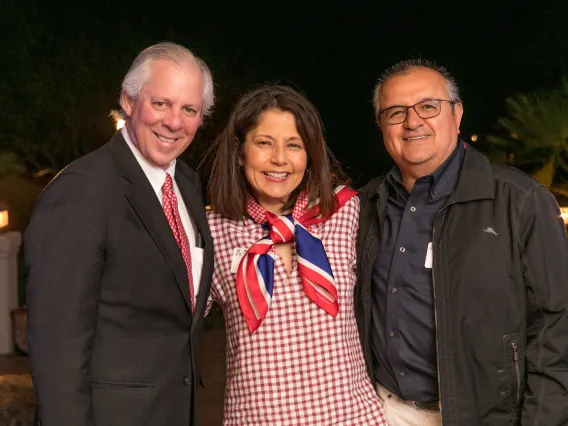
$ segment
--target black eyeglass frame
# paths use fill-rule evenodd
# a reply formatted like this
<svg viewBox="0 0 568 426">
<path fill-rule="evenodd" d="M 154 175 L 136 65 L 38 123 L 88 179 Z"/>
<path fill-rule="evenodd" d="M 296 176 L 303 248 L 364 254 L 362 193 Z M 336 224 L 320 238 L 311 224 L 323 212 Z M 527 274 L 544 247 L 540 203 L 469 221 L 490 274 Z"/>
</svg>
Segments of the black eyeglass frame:
<svg viewBox="0 0 568 426">
<path fill-rule="evenodd" d="M 445 99 L 431 99 L 424 99 L 418 102 L 413 105 L 408 106 L 404 105 L 394 105 L 390 107 L 382 109 L 378 113 L 377 123 L 379 124 L 381 116 L 386 111 L 395 108 L 405 108 L 405 112 L 404 117 L 401 121 L 394 123 L 388 123 L 385 118 L 385 123 L 390 125 L 400 124 L 407 120 L 408 115 L 408 111 L 411 107 L 415 112 L 422 120 L 433 118 L 438 116 L 441 112 L 441 103 L 445 101 L 451 104 L 452 112 L 454 107 L 453 106 L 461 102 L 452 101 Z M 420 104 L 429 101 L 435 101 L 440 102 L 440 107 L 438 113 L 435 115 L 427 117 L 422 117 L 418 111 L 415 107 Z"/>
</svg>

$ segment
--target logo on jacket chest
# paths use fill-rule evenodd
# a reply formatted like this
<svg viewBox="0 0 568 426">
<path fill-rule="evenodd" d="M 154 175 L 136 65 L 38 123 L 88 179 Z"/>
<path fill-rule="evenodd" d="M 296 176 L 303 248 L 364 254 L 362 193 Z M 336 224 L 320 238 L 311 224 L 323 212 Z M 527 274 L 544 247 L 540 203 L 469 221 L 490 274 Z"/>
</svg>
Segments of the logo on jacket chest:
<svg viewBox="0 0 568 426">
<path fill-rule="evenodd" d="M 490 234 L 496 237 L 500 234 L 494 230 L 494 228 L 490 226 L 486 226 L 484 230 L 483 228 L 483 232 Z"/>
</svg>

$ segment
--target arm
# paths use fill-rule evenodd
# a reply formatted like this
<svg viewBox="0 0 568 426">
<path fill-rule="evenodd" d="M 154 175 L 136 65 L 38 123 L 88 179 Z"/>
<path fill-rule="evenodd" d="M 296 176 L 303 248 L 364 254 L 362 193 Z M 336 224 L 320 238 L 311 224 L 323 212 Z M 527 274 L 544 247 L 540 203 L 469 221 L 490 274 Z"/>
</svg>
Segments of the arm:
<svg viewBox="0 0 568 426">
<path fill-rule="evenodd" d="M 212 277 L 210 291 L 208 298 L 205 313 L 206 317 L 209 313 L 214 302 L 220 303 L 220 299 L 217 291 L 217 287 L 220 282 L 220 272 L 218 267 L 214 267 Z M 208 226 L 211 227 L 211 224 L 209 223 L 211 212 L 207 210 L 206 215 L 208 222 Z M 216 247 L 216 242 L 213 240 L 214 247 Z M 215 262 L 215 259 L 212 259 L 212 262 Z"/>
<path fill-rule="evenodd" d="M 366 203 L 366 197 L 362 198 L 356 195 L 348 204 L 350 209 L 352 210 L 353 219 L 350 224 L 349 235 L 353 236 L 352 237 L 350 251 L 350 268 L 356 276 L 357 273 L 357 252 L 359 237 L 358 238 L 359 226 L 359 220 L 361 201 L 364 199 Z"/>
<path fill-rule="evenodd" d="M 524 393 L 521 424 L 535 426 L 551 426 L 568 424 L 568 242 L 565 229 L 555 198 L 543 187 L 536 187 L 528 198 L 522 213 L 519 233 L 522 255 L 523 272 L 528 294 L 527 342 L 526 357 L 527 386 Z"/>
<path fill-rule="evenodd" d="M 101 201 L 95 187 L 82 176 L 65 172 L 49 185 L 41 196 L 25 234 L 25 252 L 29 275 L 27 291 L 28 317 L 28 346 L 32 375 L 38 398 L 38 417 L 43 426 L 94 426 L 90 372 L 90 362 L 92 343 L 95 330 L 102 272 L 104 266 L 106 225 Z"/>
</svg>

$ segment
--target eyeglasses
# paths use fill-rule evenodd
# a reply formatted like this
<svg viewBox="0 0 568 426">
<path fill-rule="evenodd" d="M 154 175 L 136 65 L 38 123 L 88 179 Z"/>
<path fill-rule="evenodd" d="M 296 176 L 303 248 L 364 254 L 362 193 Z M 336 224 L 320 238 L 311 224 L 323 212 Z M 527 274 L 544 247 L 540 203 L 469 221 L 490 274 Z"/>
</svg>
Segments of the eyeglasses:
<svg viewBox="0 0 568 426">
<path fill-rule="evenodd" d="M 409 106 L 393 106 L 379 111 L 379 117 L 377 121 L 379 121 L 381 114 L 385 120 L 386 124 L 393 125 L 403 123 L 407 118 L 409 108 L 412 108 L 420 118 L 425 119 L 436 117 L 441 113 L 441 102 L 449 102 L 452 106 L 456 104 L 456 102 L 442 99 L 428 99 Z"/>
</svg>

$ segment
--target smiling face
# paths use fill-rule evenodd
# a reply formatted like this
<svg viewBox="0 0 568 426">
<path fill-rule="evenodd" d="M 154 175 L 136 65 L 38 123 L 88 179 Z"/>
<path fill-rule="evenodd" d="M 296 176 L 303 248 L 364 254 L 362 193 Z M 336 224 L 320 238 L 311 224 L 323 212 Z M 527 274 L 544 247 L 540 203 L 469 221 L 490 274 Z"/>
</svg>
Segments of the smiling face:
<svg viewBox="0 0 568 426">
<path fill-rule="evenodd" d="M 402 174 L 410 175 L 414 179 L 431 174 L 448 158 L 456 146 L 463 109 L 462 103 L 455 104 L 453 114 L 450 102 L 441 102 L 441 112 L 438 116 L 426 119 L 419 118 L 414 109 L 409 108 L 407 118 L 403 123 L 391 125 L 385 123 L 381 116 L 380 124 L 386 149 L 398 166 Z M 409 106 L 427 99 L 442 99 L 449 100 L 444 78 L 436 71 L 428 68 L 418 67 L 410 70 L 406 73 L 391 77 L 384 83 L 380 95 L 380 102 L 381 108 L 388 108 L 396 105 Z"/>
<path fill-rule="evenodd" d="M 295 116 L 289 112 L 271 109 L 260 114 L 257 127 L 248 132 L 242 147 L 242 155 L 238 163 L 243 166 L 244 174 L 252 194 L 262 207 L 276 214 L 282 214 L 281 208 L 288 200 L 292 192 L 301 184 L 306 170 L 308 158 L 303 142 L 297 131 Z"/>
<path fill-rule="evenodd" d="M 145 158 L 153 164 L 165 170 L 191 143 L 199 127 L 201 120 L 201 109 L 203 101 L 203 79 L 199 68 L 190 64 L 178 65 L 170 61 L 161 59 L 154 61 L 151 65 L 149 78 L 142 88 L 138 99 L 132 99 L 123 91 L 121 95 L 122 104 L 128 117 L 126 124 L 129 136 Z"/>
</svg>

